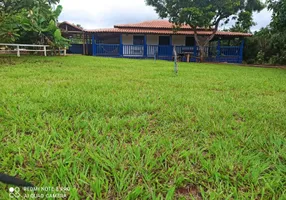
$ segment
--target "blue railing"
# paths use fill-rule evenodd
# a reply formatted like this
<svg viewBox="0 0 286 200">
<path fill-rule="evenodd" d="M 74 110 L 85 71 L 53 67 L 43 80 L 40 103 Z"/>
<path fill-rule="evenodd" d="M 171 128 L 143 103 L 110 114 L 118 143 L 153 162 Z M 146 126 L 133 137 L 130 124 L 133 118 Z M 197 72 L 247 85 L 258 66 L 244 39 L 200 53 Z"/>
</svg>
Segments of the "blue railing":
<svg viewBox="0 0 286 200">
<path fill-rule="evenodd" d="M 236 63 L 240 63 L 242 62 L 242 58 L 240 54 L 241 48 L 238 46 L 230 46 L 232 47 L 226 46 L 222 46 L 221 48 L 220 46 L 220 51 L 217 60 L 219 62 L 227 62 Z"/>
<path fill-rule="evenodd" d="M 143 58 L 144 54 L 144 46 L 142 45 L 123 45 L 123 56 L 135 56 L 133 57 L 140 56 L 138 57 L 142 56 Z"/>
<path fill-rule="evenodd" d="M 164 56 L 172 56 L 173 54 L 172 49 L 173 51 L 173 46 L 169 45 L 147 45 L 147 57 L 153 57 L 155 55 L 159 56 L 157 57 Z"/>
<path fill-rule="evenodd" d="M 220 48 L 220 56 L 232 56 L 236 55 L 235 56 L 239 55 L 240 49 L 240 47 L 238 46 L 233 46 L 229 47 L 227 46 L 223 46 L 221 47 Z"/>
<path fill-rule="evenodd" d="M 96 55 L 107 56 L 120 56 L 120 45 L 118 44 L 96 44 Z"/>
<path fill-rule="evenodd" d="M 154 55 L 158 55 L 158 45 L 148 45 L 147 48 L 147 57 L 154 57 Z"/>
<path fill-rule="evenodd" d="M 140 45 L 131 45 L 109 44 L 95 44 L 94 49 L 95 51 L 95 55 L 103 56 L 120 57 L 120 56 L 127 57 L 133 57 L 144 58 L 148 57 L 150 58 L 155 56 L 159 59 L 165 59 L 169 60 L 173 58 L 173 46 L 169 45 L 168 46 L 160 45 L 146 45 L 148 46 Z M 223 62 L 233 62 L 237 63 L 241 62 L 242 58 L 241 53 L 242 50 L 240 46 L 212 46 L 204 48 L 205 56 L 207 56 L 206 61 Z M 190 55 L 190 61 L 197 61 L 196 58 L 200 56 L 200 50 L 198 46 L 176 46 L 176 50 L 177 54 L 181 56 L 183 61 L 187 60 L 186 59 L 186 54 L 189 53 Z"/>
<path fill-rule="evenodd" d="M 176 50 L 177 54 L 180 54 L 188 52 L 194 53 L 195 51 L 195 47 L 193 46 L 176 46 Z"/>
</svg>

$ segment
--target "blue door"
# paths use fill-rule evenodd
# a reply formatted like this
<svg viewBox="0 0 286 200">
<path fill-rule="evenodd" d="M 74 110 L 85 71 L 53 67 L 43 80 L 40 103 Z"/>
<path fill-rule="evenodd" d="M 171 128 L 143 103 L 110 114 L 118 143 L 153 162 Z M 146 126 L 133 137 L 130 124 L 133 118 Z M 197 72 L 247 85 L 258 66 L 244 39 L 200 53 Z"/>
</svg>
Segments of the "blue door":
<svg viewBox="0 0 286 200">
<path fill-rule="evenodd" d="M 159 36 L 159 43 L 158 52 L 158 56 L 168 56 L 170 53 L 169 54 L 170 50 L 170 36 Z"/>
</svg>

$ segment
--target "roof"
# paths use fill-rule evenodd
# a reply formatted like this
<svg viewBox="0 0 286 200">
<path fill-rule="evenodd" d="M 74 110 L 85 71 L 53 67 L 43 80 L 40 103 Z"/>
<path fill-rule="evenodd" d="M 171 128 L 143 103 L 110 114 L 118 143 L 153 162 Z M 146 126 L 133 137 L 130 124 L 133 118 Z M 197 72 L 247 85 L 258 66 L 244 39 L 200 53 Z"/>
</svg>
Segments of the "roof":
<svg viewBox="0 0 286 200">
<path fill-rule="evenodd" d="M 176 32 L 175 32 L 172 30 L 159 30 L 149 29 L 129 28 L 109 28 L 105 29 L 101 29 L 89 30 L 85 30 L 86 32 L 93 33 L 117 33 L 136 34 L 148 34 L 167 35 L 194 35 L 194 31 L 190 30 L 180 30 Z M 253 35 L 248 33 L 234 32 L 218 31 L 217 30 L 216 35 L 221 36 L 241 36 L 248 37 L 246 36 L 251 36 Z M 199 30 L 198 33 L 198 35 L 211 35 L 212 33 L 212 31 L 207 31 Z"/>
<path fill-rule="evenodd" d="M 78 31 L 83 31 L 84 29 L 73 24 L 66 21 L 62 22 L 58 24 L 59 28 L 61 25 L 65 25 L 65 24 L 72 27 Z"/>
<path fill-rule="evenodd" d="M 167 20 L 152 20 L 150 21 L 146 21 L 138 23 L 131 24 L 127 24 L 115 25 L 114 28 L 144 28 L 167 29 L 172 29 L 174 26 L 175 25 Z M 192 29 L 192 27 L 188 25 L 183 25 L 179 28 L 182 29 Z M 203 28 L 197 28 L 200 29 L 205 29 Z"/>
<path fill-rule="evenodd" d="M 194 30 L 188 25 L 182 25 L 178 31 L 174 31 L 173 29 L 174 25 L 167 20 L 153 20 L 151 21 L 146 21 L 138 23 L 131 24 L 127 24 L 115 25 L 114 28 L 97 29 L 91 30 L 84 30 L 85 32 L 92 33 L 116 33 L 137 34 L 148 34 L 169 35 L 194 35 Z M 216 35 L 221 36 L 234 36 L 247 37 L 252 36 L 252 34 L 246 33 L 236 32 L 218 31 L 217 30 Z M 198 28 L 198 35 L 211 35 L 213 31 L 212 29 Z"/>
</svg>

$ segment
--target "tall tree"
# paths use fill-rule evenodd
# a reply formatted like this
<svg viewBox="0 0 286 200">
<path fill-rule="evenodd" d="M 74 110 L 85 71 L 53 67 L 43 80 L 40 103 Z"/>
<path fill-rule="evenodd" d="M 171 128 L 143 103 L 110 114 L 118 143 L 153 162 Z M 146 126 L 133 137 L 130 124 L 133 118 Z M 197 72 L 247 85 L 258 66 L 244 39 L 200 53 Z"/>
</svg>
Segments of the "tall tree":
<svg viewBox="0 0 286 200">
<path fill-rule="evenodd" d="M 273 11 L 271 25 L 270 23 L 271 28 L 276 30 L 279 31 L 285 31 L 286 29 L 286 0 L 268 0 L 268 9 Z"/>
<path fill-rule="evenodd" d="M 271 41 L 270 39 L 272 53 L 271 62 L 277 64 L 285 64 L 286 62 L 286 0 L 268 0 L 268 9 L 272 10 L 272 19 L 270 25 L 271 37 Z"/>
<path fill-rule="evenodd" d="M 250 30 L 252 26 L 256 25 L 256 24 L 253 19 L 252 14 L 252 12 L 246 11 L 244 12 L 240 12 L 238 15 L 236 23 L 229 29 L 230 31 L 239 32 L 251 33 L 251 30 Z"/>
<path fill-rule="evenodd" d="M 175 0 L 145 0 L 148 5 L 155 7 L 155 11 L 158 13 L 161 18 L 168 18 L 170 22 L 174 23 L 176 27 L 180 27 L 182 24 L 186 24 L 192 27 L 194 31 L 194 36 L 197 44 L 200 48 L 200 52 L 201 60 L 203 60 L 205 54 L 204 49 L 214 37 L 221 23 L 227 24 L 231 18 L 237 18 L 244 15 L 244 13 L 251 13 L 251 17 L 253 11 L 258 11 L 262 10 L 264 6 L 261 0 Z M 203 28 L 210 29 L 212 30 L 210 36 L 198 36 L 198 27 Z"/>
</svg>

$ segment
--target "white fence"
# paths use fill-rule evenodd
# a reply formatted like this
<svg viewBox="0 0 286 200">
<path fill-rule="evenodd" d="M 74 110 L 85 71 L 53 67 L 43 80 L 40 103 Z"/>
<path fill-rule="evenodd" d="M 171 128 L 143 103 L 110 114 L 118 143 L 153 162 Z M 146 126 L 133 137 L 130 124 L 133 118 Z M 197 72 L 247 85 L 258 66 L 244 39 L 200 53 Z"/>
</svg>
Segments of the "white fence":
<svg viewBox="0 0 286 200">
<path fill-rule="evenodd" d="M 17 56 L 20 57 L 21 52 L 43 52 L 45 57 L 46 55 L 47 57 L 47 52 L 52 52 L 56 51 L 52 49 L 47 49 L 51 46 L 47 45 L 43 45 L 25 44 L 16 44 L 4 43 L 0 43 L 0 52 L 17 52 Z M 63 52 L 64 57 L 66 54 L 66 48 L 64 49 L 60 49 L 56 50 L 60 53 Z M 35 48 L 39 48 L 37 49 L 28 49 L 32 47 Z M 6 49 L 9 48 L 10 46 L 10 49 Z M 3 48 L 4 46 L 4 50 Z"/>
</svg>

